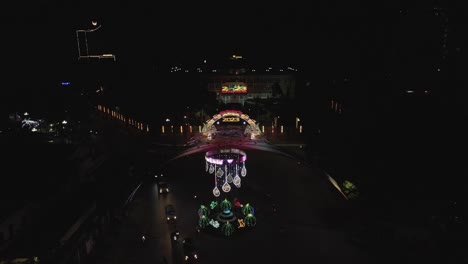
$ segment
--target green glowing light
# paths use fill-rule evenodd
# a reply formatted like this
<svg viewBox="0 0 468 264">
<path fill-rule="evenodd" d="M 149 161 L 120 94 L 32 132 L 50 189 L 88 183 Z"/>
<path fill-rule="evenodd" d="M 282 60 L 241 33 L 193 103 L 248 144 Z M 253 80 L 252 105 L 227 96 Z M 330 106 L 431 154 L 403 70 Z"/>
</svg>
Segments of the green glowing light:
<svg viewBox="0 0 468 264">
<path fill-rule="evenodd" d="M 249 213 L 249 215 L 248 213 L 244 220 L 247 226 L 252 227 L 256 225 L 256 218 L 253 214 Z"/>
<path fill-rule="evenodd" d="M 242 213 L 245 215 L 252 214 L 254 209 L 250 204 L 251 203 L 247 203 L 242 209 Z"/>
<path fill-rule="evenodd" d="M 223 211 L 230 210 L 231 210 L 232 206 L 232 203 L 226 199 L 225 199 L 221 202 L 220 206 Z"/>
<path fill-rule="evenodd" d="M 222 232 L 227 236 L 231 236 L 234 231 L 234 227 L 230 222 L 226 222 L 222 227 Z"/>
</svg>

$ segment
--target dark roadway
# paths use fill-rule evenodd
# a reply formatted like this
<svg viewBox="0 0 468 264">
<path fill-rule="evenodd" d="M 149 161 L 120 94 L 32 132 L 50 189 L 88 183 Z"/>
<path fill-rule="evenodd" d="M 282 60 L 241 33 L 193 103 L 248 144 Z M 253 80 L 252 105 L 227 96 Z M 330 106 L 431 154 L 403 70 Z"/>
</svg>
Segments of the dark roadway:
<svg viewBox="0 0 468 264">
<path fill-rule="evenodd" d="M 182 263 L 179 247 L 171 244 L 170 233 L 176 228 L 181 232 L 181 238 L 195 235 L 199 245 L 200 263 L 216 263 L 220 261 L 227 263 L 253 263 L 259 261 L 263 263 L 276 263 L 286 261 L 325 263 L 372 263 L 370 254 L 351 241 L 348 231 L 353 223 L 348 203 L 332 186 L 321 172 L 296 160 L 277 153 L 248 149 L 246 165 L 248 172 L 236 194 L 242 202 L 249 202 L 256 208 L 257 226 L 247 232 L 236 232 L 230 237 L 218 236 L 203 232 L 196 237 L 195 228 L 198 221 L 197 210 L 202 203 L 206 204 L 213 199 L 213 176 L 205 172 L 204 153 L 196 153 L 168 162 L 163 168 L 164 177 L 171 187 L 171 193 L 159 197 L 156 182 L 145 182 L 137 192 L 126 217 L 122 221 L 118 231 L 100 241 L 89 263 L 160 263 L 162 256 L 166 257 L 169 263 Z M 173 204 L 177 212 L 178 220 L 176 226 L 167 224 L 163 207 L 169 203 Z M 148 164 L 139 166 L 159 167 L 150 160 L 158 160 L 162 154 L 157 151 L 150 151 L 143 158 Z M 278 213 L 274 214 L 272 208 L 273 202 L 278 204 Z M 140 242 L 143 232 L 146 236 L 145 244 Z"/>
</svg>

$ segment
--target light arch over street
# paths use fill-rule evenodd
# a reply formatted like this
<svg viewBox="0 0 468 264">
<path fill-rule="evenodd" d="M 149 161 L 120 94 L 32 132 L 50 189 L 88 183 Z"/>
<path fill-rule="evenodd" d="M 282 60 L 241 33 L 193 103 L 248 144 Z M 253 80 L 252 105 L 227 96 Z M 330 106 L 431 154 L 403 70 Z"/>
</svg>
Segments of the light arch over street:
<svg viewBox="0 0 468 264">
<path fill-rule="evenodd" d="M 262 133 L 256 121 L 240 111 L 236 110 L 224 110 L 215 115 L 209 120 L 204 124 L 202 131 L 203 135 L 211 139 L 212 136 L 216 135 L 217 131 L 215 124 L 221 120 L 226 123 L 231 122 L 238 122 L 241 120 L 245 121 L 248 125 L 244 131 L 244 135 L 249 135 L 251 139 L 259 138 L 262 134 Z"/>
</svg>

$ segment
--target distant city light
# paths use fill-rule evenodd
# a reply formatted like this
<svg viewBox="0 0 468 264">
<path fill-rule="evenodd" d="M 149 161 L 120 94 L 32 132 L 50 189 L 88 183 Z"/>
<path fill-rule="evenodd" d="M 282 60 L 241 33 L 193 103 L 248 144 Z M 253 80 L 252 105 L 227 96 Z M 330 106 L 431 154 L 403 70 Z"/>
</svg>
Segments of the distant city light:
<svg viewBox="0 0 468 264">
<path fill-rule="evenodd" d="M 39 126 L 39 122 L 37 121 L 26 119 L 25 119 L 21 121 L 22 125 L 22 128 L 26 128 L 24 127 L 30 128 L 34 128 Z"/>
<path fill-rule="evenodd" d="M 63 119 L 62 124 L 66 125 L 64 124 L 67 124 L 67 122 L 68 121 L 64 120 Z"/>
<path fill-rule="evenodd" d="M 63 86 L 67 86 L 70 85 L 70 82 L 61 82 L 62 87 Z"/>
</svg>

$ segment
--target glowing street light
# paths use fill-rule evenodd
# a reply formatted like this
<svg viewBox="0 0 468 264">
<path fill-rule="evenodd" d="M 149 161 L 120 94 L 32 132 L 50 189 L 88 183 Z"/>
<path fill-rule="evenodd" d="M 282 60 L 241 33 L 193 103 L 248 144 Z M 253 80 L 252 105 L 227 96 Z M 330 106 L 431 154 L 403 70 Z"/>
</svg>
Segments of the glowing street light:
<svg viewBox="0 0 468 264">
<path fill-rule="evenodd" d="M 300 121 L 299 117 L 296 117 L 296 129 L 298 129 L 298 122 L 300 122 Z"/>
<path fill-rule="evenodd" d="M 103 59 L 110 58 L 114 59 L 115 62 L 117 57 L 113 54 L 92 55 L 89 54 L 88 44 L 87 37 L 87 33 L 91 33 L 97 31 L 102 26 L 96 21 L 92 21 L 91 23 L 94 28 L 90 29 L 84 29 L 76 30 L 76 34 L 78 46 L 78 59 L 85 58 L 94 58 Z M 84 34 L 85 50 L 85 55 L 82 55 L 82 49 L 80 46 L 80 32 L 83 36 Z"/>
</svg>

